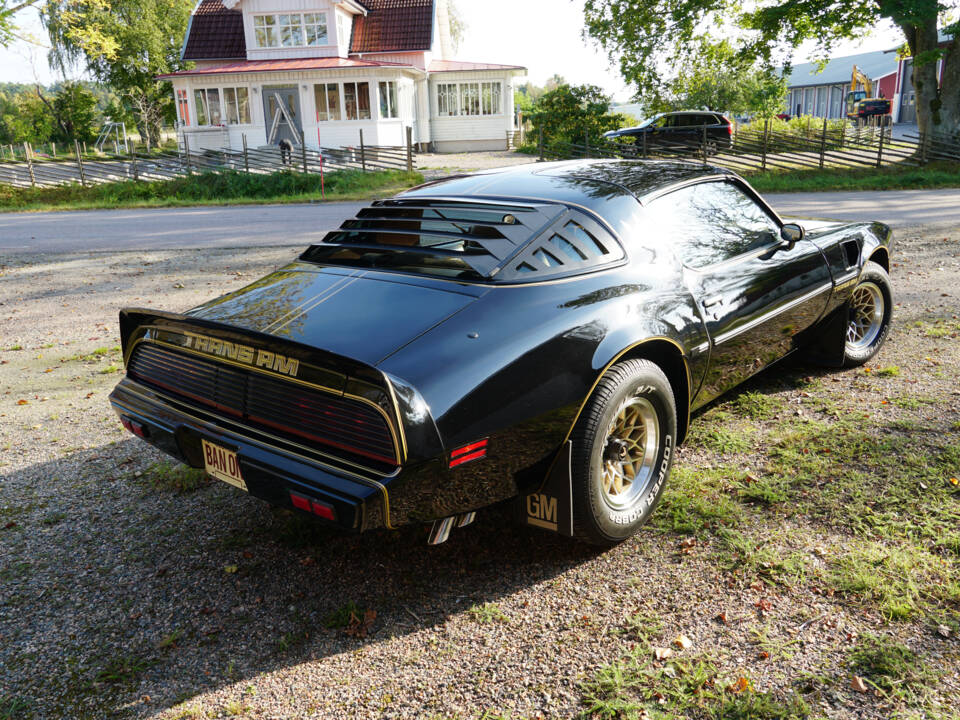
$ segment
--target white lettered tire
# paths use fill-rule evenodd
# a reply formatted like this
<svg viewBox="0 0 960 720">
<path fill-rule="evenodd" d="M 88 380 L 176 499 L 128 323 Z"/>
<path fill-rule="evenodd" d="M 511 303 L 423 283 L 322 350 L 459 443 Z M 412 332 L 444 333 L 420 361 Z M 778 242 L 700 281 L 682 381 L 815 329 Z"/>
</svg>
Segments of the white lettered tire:
<svg viewBox="0 0 960 720">
<path fill-rule="evenodd" d="M 609 369 L 597 385 L 584 408 L 571 436 L 573 447 L 572 465 L 574 536 L 583 541 L 598 545 L 613 545 L 630 537 L 647 521 L 660 499 L 673 461 L 677 431 L 676 407 L 672 388 L 665 374 L 656 364 L 647 360 L 632 359 L 615 364 Z"/>
</svg>

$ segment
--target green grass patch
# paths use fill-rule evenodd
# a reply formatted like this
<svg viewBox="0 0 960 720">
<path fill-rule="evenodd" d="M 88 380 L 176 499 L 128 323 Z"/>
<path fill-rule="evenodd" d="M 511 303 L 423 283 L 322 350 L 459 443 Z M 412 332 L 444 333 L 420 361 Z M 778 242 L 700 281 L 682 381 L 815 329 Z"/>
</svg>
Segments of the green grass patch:
<svg viewBox="0 0 960 720">
<path fill-rule="evenodd" d="M 486 624 L 498 622 L 509 623 L 509 619 L 497 605 L 493 603 L 484 603 L 482 604 L 476 604 L 470 607 L 467 612 L 475 622 Z"/>
<path fill-rule="evenodd" d="M 206 472 L 180 463 L 164 462 L 153 463 L 147 470 L 146 475 L 148 480 L 155 489 L 168 492 L 185 493 L 194 491 L 208 482 Z"/>
<path fill-rule="evenodd" d="M 365 611 L 352 601 L 348 601 L 346 604 L 328 614 L 323 620 L 324 627 L 332 629 L 347 628 L 351 623 L 363 618 Z"/>
<path fill-rule="evenodd" d="M 849 652 L 848 659 L 851 671 L 864 678 L 866 682 L 891 699 L 907 701 L 916 701 L 926 695 L 929 686 L 937 681 L 937 675 L 912 651 L 904 645 L 888 637 L 865 634 Z"/>
<path fill-rule="evenodd" d="M 941 188 L 960 187 L 960 164 L 946 163 L 931 163 L 923 167 L 890 166 L 878 169 L 847 170 L 843 169 L 794 171 L 772 171 L 749 175 L 750 183 L 761 193 L 789 192 L 806 192 L 856 190 L 883 190 L 925 188 Z"/>
<path fill-rule="evenodd" d="M 0 210 L 33 210 L 40 211 L 76 209 L 134 207 L 152 207 L 231 204 L 311 202 L 321 200 L 321 177 L 287 170 L 268 174 L 249 174 L 237 171 L 212 172 L 158 181 L 128 181 L 84 187 L 77 184 L 42 188 L 17 188 L 0 184 Z M 353 200 L 393 194 L 424 181 L 418 172 L 394 171 L 367 172 L 344 170 L 327 174 L 324 181 L 326 200 Z"/>
<path fill-rule="evenodd" d="M 731 497 L 730 489 L 740 471 L 728 466 L 704 469 L 679 464 L 674 466 L 661 503 L 650 520 L 661 529 L 688 535 L 700 534 L 704 531 L 738 524 L 743 518 L 743 507 Z"/>
<path fill-rule="evenodd" d="M 601 718 L 647 718 L 654 720 L 681 718 L 711 720 L 804 720 L 810 716 L 809 706 L 797 695 L 784 696 L 755 690 L 749 678 L 721 678 L 713 661 L 702 656 L 675 658 L 662 663 L 653 662 L 650 647 L 639 646 L 624 657 L 598 670 L 594 676 L 581 684 L 582 702 L 585 707 L 582 717 Z"/>
<path fill-rule="evenodd" d="M 778 397 L 754 391 L 747 391 L 740 394 L 733 400 L 732 405 L 738 413 L 755 420 L 767 420 L 775 416 L 782 407 L 782 402 Z"/>
</svg>

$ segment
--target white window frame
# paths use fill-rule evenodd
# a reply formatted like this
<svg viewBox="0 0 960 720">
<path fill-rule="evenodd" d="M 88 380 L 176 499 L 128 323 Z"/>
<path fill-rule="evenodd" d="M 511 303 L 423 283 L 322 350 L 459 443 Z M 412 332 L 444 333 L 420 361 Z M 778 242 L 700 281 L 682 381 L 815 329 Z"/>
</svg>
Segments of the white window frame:
<svg viewBox="0 0 960 720">
<path fill-rule="evenodd" d="M 343 89 L 340 82 L 318 82 L 314 84 L 314 93 L 316 118 L 318 123 L 339 122 L 343 120 L 344 114 Z M 330 86 L 336 87 L 337 97 L 336 118 L 331 117 L 329 102 L 329 90 Z M 323 91 L 321 96 L 323 103 L 323 108 L 319 106 L 317 91 L 317 87 L 322 87 Z M 320 118 L 321 111 L 326 117 Z"/>
<path fill-rule="evenodd" d="M 341 85 L 341 92 L 343 111 L 343 120 L 351 122 L 359 122 L 368 121 L 374 119 L 370 93 L 371 82 L 368 80 L 358 80 L 356 81 L 344 81 Z M 356 104 L 357 117 L 353 118 L 349 117 L 349 113 L 346 89 L 350 85 L 354 86 L 354 96 Z M 360 117 L 360 84 L 366 85 L 367 109 L 367 117 Z"/>
<path fill-rule="evenodd" d="M 503 80 L 481 81 L 460 80 L 460 81 L 437 82 L 435 96 L 436 117 L 500 117 L 504 115 L 504 84 Z M 493 112 L 495 104 L 497 112 Z"/>
<path fill-rule="evenodd" d="M 195 87 L 193 92 L 195 111 L 196 127 L 202 127 L 244 126 L 252 124 L 250 99 L 251 93 L 248 86 L 231 85 L 227 86 Z M 214 123 L 210 111 L 210 96 L 211 92 L 216 92 L 219 122 Z M 231 122 L 230 103 L 227 98 L 228 91 L 232 91 L 233 97 L 232 103 L 237 113 L 237 122 Z M 242 90 L 246 96 L 246 118 L 241 117 L 240 91 Z M 202 115 L 204 122 L 200 122 Z"/>
<path fill-rule="evenodd" d="M 400 116 L 398 102 L 398 84 L 395 80 L 387 81 L 382 80 L 378 82 L 378 109 L 381 119 L 398 119 Z M 386 112 L 383 111 L 386 107 Z"/>
<path fill-rule="evenodd" d="M 301 47 L 322 47 L 331 45 L 327 12 L 300 13 L 292 12 L 290 13 L 273 13 L 253 15 L 254 44 L 257 49 L 267 49 Z M 289 31 L 290 43 L 284 43 L 284 31 Z M 316 32 L 315 42 L 310 42 L 309 37 L 311 31 Z M 262 44 L 260 31 L 262 31 L 263 39 L 267 41 Z M 320 28 L 324 29 L 322 35 L 318 32 Z"/>
</svg>

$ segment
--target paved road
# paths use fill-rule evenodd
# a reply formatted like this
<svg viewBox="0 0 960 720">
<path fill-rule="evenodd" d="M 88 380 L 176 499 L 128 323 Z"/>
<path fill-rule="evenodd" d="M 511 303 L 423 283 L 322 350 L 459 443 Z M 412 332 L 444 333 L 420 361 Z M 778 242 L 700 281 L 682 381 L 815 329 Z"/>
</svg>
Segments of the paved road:
<svg viewBox="0 0 960 720">
<path fill-rule="evenodd" d="M 945 226 L 960 227 L 960 189 L 943 189 L 939 190 L 914 190 L 871 192 L 840 192 L 772 194 L 764 196 L 777 211 L 784 215 L 792 215 L 800 217 L 846 220 L 879 220 L 894 227 L 917 226 L 941 227 Z"/>
<path fill-rule="evenodd" d="M 49 253 L 127 249 L 151 249 L 280 245 L 308 245 L 355 213 L 365 203 L 331 203 L 275 206 L 248 206 L 43 213 L 0 213 L 0 252 L 40 251 Z M 766 196 L 781 214 L 804 217 L 855 220 L 875 219 L 900 227 L 915 225 L 960 227 L 960 189 L 940 190 L 787 194 Z"/>
<path fill-rule="evenodd" d="M 54 212 L 50 213 L 0 213 L 0 252 L 40 251 L 52 253 L 86 251 L 282 245 L 307 245 L 318 240 L 329 230 L 337 228 L 344 219 L 352 216 L 367 203 L 312 204 L 245 206 Z"/>
</svg>

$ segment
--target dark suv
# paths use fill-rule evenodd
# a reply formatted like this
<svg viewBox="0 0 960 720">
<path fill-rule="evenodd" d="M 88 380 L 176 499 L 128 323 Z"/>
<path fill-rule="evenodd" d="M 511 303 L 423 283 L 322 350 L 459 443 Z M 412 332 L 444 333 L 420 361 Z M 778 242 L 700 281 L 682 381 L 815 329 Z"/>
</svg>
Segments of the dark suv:
<svg viewBox="0 0 960 720">
<path fill-rule="evenodd" d="M 708 154 L 714 154 L 721 148 L 731 147 L 733 130 L 731 121 L 720 113 L 703 111 L 680 111 L 658 114 L 646 120 L 636 127 L 626 128 L 605 133 L 604 138 L 624 140 L 632 139 L 635 144 L 642 145 L 645 135 L 647 147 L 659 146 L 679 149 L 688 147 L 692 150 L 697 150 L 702 147 L 704 126 L 706 129 Z"/>
</svg>

